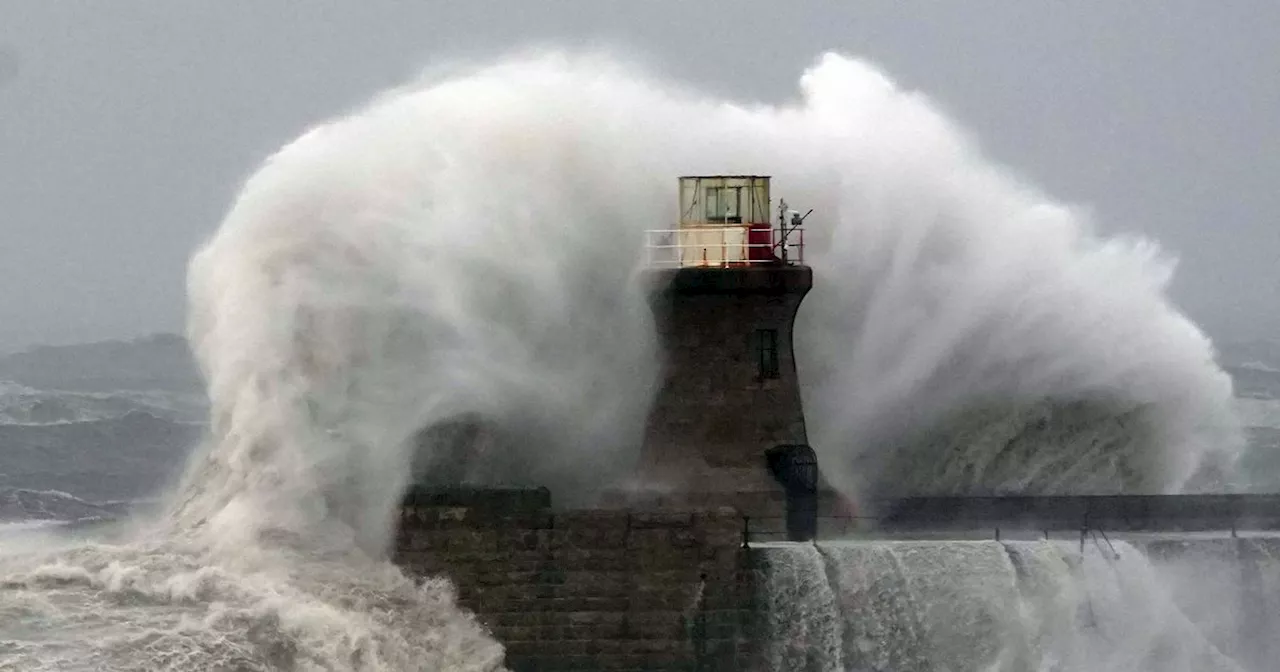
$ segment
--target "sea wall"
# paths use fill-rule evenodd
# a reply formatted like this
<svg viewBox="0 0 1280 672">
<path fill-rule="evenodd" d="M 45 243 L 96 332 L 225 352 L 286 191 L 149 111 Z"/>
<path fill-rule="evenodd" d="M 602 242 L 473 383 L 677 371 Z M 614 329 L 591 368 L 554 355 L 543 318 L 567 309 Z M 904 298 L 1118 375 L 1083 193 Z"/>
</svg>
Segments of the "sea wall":
<svg viewBox="0 0 1280 672">
<path fill-rule="evenodd" d="M 828 524 L 818 544 L 771 543 L 752 530 L 752 549 L 742 545 L 749 522 L 734 509 L 638 509 L 554 510 L 547 489 L 499 490 L 411 491 L 402 509 L 396 552 L 398 562 L 413 574 L 451 578 L 461 601 L 505 645 L 511 670 L 749 670 L 904 669 L 986 669 L 1002 660 L 1018 669 L 1038 669 L 1051 660 L 1063 661 L 1061 669 L 1263 670 L 1278 652 L 1271 641 L 1280 613 L 1280 538 L 1229 533 L 1148 535 L 1071 534 L 1019 539 L 837 539 L 841 531 Z"/>
<path fill-rule="evenodd" d="M 414 574 L 447 576 L 456 584 L 460 603 L 475 612 L 507 649 L 507 665 L 513 670 L 749 670 L 756 605 L 756 574 L 742 542 L 741 517 L 730 508 L 711 511 L 613 510 L 552 511 L 547 490 L 410 493 L 403 506 L 396 549 L 397 562 Z"/>
</svg>

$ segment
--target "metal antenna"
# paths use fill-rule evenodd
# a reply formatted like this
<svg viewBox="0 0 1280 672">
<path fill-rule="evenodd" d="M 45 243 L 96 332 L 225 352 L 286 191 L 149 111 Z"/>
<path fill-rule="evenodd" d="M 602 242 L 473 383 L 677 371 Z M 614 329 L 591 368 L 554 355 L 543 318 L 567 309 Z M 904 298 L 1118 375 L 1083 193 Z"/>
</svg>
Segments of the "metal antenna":
<svg viewBox="0 0 1280 672">
<path fill-rule="evenodd" d="M 784 264 L 788 264 L 788 250 L 787 239 L 790 233 L 793 232 L 801 226 L 806 218 L 814 211 L 810 209 L 802 216 L 797 213 L 792 217 L 791 228 L 788 230 L 786 218 L 787 206 L 785 199 L 780 199 L 779 210 L 779 218 L 781 257 Z"/>
<path fill-rule="evenodd" d="M 780 256 L 784 266 L 787 262 L 786 231 L 785 213 L 786 211 L 786 200 L 779 198 L 779 236 Z"/>
</svg>

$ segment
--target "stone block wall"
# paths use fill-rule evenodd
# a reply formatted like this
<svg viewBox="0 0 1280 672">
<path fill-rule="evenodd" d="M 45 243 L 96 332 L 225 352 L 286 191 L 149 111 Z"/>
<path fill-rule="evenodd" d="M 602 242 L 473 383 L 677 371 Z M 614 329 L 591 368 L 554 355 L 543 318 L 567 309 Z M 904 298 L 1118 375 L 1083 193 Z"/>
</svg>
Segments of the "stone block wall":
<svg viewBox="0 0 1280 672">
<path fill-rule="evenodd" d="M 742 548 L 742 520 L 732 509 L 697 512 L 605 510 L 554 512 L 533 497 L 495 507 L 478 500 L 451 504 L 440 498 L 409 498 L 403 509 L 397 544 L 397 561 L 411 573 L 449 576 L 458 588 L 460 603 L 476 613 L 506 647 L 508 667 L 513 670 L 749 670 L 756 581 L 746 549 Z"/>
</svg>

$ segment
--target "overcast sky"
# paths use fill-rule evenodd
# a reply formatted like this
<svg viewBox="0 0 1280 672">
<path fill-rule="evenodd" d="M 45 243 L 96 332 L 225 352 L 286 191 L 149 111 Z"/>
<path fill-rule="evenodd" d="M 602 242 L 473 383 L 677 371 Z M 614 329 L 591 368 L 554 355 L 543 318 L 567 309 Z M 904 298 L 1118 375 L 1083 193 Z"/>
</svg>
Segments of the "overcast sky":
<svg viewBox="0 0 1280 672">
<path fill-rule="evenodd" d="M 309 125 L 360 103 L 379 90 L 409 78 L 436 59 L 498 55 L 519 45 L 614 46 L 642 57 L 660 72 L 735 99 L 780 102 L 795 96 L 799 74 L 823 51 L 832 49 L 874 61 L 904 86 L 927 94 L 978 139 L 988 155 L 1062 200 L 1090 207 L 1102 231 L 1149 234 L 1181 258 L 1173 299 L 1217 339 L 1280 337 L 1280 2 L 894 2 L 662 1 L 494 2 L 259 0 L 221 1 L 0 0 L 0 350 L 182 329 L 185 263 L 194 246 L 213 231 L 241 182 L 261 159 Z"/>
</svg>

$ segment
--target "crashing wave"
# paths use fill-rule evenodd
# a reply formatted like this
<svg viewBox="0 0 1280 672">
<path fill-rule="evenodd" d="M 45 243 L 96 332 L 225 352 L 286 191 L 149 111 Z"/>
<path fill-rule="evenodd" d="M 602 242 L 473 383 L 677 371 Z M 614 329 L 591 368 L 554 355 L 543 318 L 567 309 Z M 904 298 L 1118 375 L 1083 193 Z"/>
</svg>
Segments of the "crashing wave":
<svg viewBox="0 0 1280 672">
<path fill-rule="evenodd" d="M 161 519 L 126 546 L 85 548 L 31 568 L 29 561 L 0 568 L 8 597 L 37 593 L 59 607 L 24 604 L 23 621 L 41 624 L 18 661 L 80 661 L 81 668 L 144 669 L 495 669 L 502 651 L 436 581 L 416 585 L 383 560 L 415 452 L 441 449 L 423 429 L 475 415 L 497 422 L 527 465 L 571 495 L 605 486 L 631 469 L 652 392 L 658 354 L 640 270 L 643 231 L 675 223 L 674 180 L 680 174 L 769 173 L 778 192 L 817 211 L 807 253 L 817 277 L 796 328 L 812 439 L 828 478 L 847 493 L 935 473 L 958 474 L 949 489 L 1039 488 L 1075 474 L 1098 489 L 1181 489 L 1203 463 L 1230 459 L 1238 445 L 1229 388 L 1206 339 L 1163 298 L 1171 268 L 1147 242 L 1100 239 L 1071 211 L 1040 196 L 993 167 L 925 101 L 861 62 L 829 54 L 803 76 L 799 99 L 780 106 L 742 105 L 691 96 L 600 58 L 550 55 L 461 71 L 394 91 L 359 112 L 316 128 L 277 153 L 249 180 L 221 227 L 191 262 L 189 337 L 210 390 L 210 433 Z M 1046 466 L 1021 477 L 1006 454 Z M 77 638 L 40 639 L 49 632 L 78 632 Z M 971 441 L 933 440 L 955 430 Z M 869 455 L 888 466 L 860 468 Z"/>
</svg>

